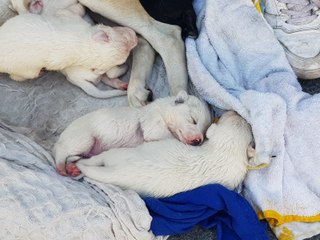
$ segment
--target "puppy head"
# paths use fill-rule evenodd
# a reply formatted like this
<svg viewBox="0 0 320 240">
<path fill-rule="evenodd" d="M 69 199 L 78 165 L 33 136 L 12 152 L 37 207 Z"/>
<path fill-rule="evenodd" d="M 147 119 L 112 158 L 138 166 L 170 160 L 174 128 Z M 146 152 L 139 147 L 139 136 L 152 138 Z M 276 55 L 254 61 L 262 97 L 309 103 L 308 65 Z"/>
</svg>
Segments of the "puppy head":
<svg viewBox="0 0 320 240">
<path fill-rule="evenodd" d="M 176 97 L 171 99 L 173 100 L 165 115 L 165 121 L 169 129 L 175 137 L 184 143 L 192 145 L 200 145 L 204 138 L 204 133 L 208 127 L 210 123 L 211 119 L 209 109 L 206 103 L 195 97 L 196 96 L 189 95 L 184 91 L 180 91 Z"/>
<path fill-rule="evenodd" d="M 250 142 L 252 142 L 253 137 L 251 132 L 251 128 L 248 122 L 234 111 L 227 111 L 222 114 L 217 124 L 212 124 L 208 130 L 206 134 L 206 135 L 208 139 L 219 138 L 227 139 L 231 141 L 233 139 L 241 139 L 247 143 L 248 146 Z"/>
<path fill-rule="evenodd" d="M 99 68 L 105 70 L 105 72 L 109 70 L 113 67 L 124 63 L 128 57 L 132 49 L 137 45 L 138 41 L 137 37 L 134 31 L 129 28 L 125 27 L 113 27 L 105 26 L 100 24 L 92 27 L 92 56 L 96 56 L 94 63 Z"/>
<path fill-rule="evenodd" d="M 250 125 L 249 126 L 248 122 L 235 112 L 233 111 L 226 111 L 219 120 L 217 124 L 212 124 L 208 129 L 206 133 L 206 137 L 215 144 L 219 143 L 222 145 L 229 146 L 228 148 L 233 150 L 243 148 L 246 152 L 248 160 L 248 169 L 255 169 L 260 168 L 266 166 L 260 163 L 257 159 L 254 141 Z"/>
</svg>

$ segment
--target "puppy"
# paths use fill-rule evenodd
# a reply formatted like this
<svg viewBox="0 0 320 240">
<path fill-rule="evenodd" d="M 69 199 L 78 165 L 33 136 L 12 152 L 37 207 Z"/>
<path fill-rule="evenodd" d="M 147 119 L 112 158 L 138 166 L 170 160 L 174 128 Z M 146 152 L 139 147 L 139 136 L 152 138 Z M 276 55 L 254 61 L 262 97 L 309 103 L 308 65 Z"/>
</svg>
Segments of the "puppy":
<svg viewBox="0 0 320 240">
<path fill-rule="evenodd" d="M 132 48 L 136 47 L 137 39 L 135 32 L 128 28 L 124 27 L 116 27 L 112 28 L 107 26 L 101 25 L 92 26 L 78 15 L 70 13 L 69 9 L 60 12 L 59 17 L 48 15 L 22 14 L 10 19 L 0 27 L 0 72 L 9 73 L 11 78 L 17 81 L 22 81 L 38 77 L 43 69 L 61 71 L 66 75 L 70 82 L 80 87 L 90 95 L 97 97 L 106 97 L 123 95 L 127 93 L 121 90 L 107 91 L 101 91 L 93 85 L 101 80 L 107 83 L 111 81 L 108 77 L 108 71 L 114 76 L 116 72 L 120 74 L 125 70 L 119 66 L 125 62 Z"/>
<path fill-rule="evenodd" d="M 31 13 L 36 14 L 53 15 L 57 14 L 60 10 L 70 10 L 70 12 L 83 17 L 85 14 L 85 8 L 76 0 L 10 0 L 12 9 L 13 9 L 19 14 Z"/>
<path fill-rule="evenodd" d="M 102 91 L 95 87 L 100 81 L 114 88 L 122 90 L 127 90 L 128 84 L 120 80 L 118 77 L 124 74 L 127 70 L 127 66 L 124 65 L 114 67 L 106 73 L 102 72 L 98 69 L 94 68 L 89 69 L 82 66 L 74 66 L 66 68 L 61 71 L 70 82 L 84 90 L 88 94 L 97 98 L 107 98 L 116 96 L 125 95 L 126 91 Z M 75 0 L 58 0 L 54 1 L 46 0 L 11 0 L 12 7 L 18 14 L 29 14 L 27 13 L 40 14 L 46 18 L 49 16 L 58 19 L 62 17 L 69 19 L 65 15 L 69 15 L 75 20 L 79 20 L 79 25 L 80 23 L 88 25 L 92 23 L 89 19 L 84 17 L 85 13 L 84 7 Z M 72 15 L 80 16 L 78 18 Z M 88 84 L 89 81 L 92 84 Z"/>
<path fill-rule="evenodd" d="M 80 160 L 76 164 L 75 172 L 80 173 L 79 170 L 86 176 L 95 180 L 103 182 L 117 185 L 123 188 L 135 190 L 141 195 L 157 197 L 164 197 L 173 195 L 177 193 L 193 189 L 206 184 L 215 183 L 219 183 L 230 189 L 237 187 L 243 180 L 246 174 L 249 163 L 248 158 L 253 156 L 252 148 L 250 144 L 253 139 L 250 126 L 246 121 L 234 112 L 230 111 L 224 114 L 217 124 L 212 124 L 206 132 L 207 140 L 200 146 L 195 147 L 187 145 L 174 139 L 170 139 L 153 142 L 144 143 L 136 148 L 130 148 L 112 149 L 87 159 Z M 247 153 L 251 153 L 250 157 Z"/>
<path fill-rule="evenodd" d="M 73 161 L 83 157 L 89 157 L 113 148 L 128 147 L 134 147 L 146 141 L 147 142 L 176 137 L 185 144 L 198 145 L 203 141 L 203 134 L 210 123 L 210 115 L 208 106 L 197 98 L 182 91 L 175 97 L 169 97 L 158 99 L 146 106 L 139 108 L 130 107 L 114 108 L 109 108 L 98 110 L 83 116 L 73 122 L 63 131 L 54 148 L 55 161 L 57 170 L 61 175 L 73 174 L 73 164 L 68 164 L 65 170 L 66 161 Z"/>
<path fill-rule="evenodd" d="M 121 25 L 129 27 L 141 35 L 147 41 L 141 41 L 144 46 L 139 48 L 147 53 L 147 59 L 143 59 L 136 57 L 133 61 L 134 65 L 139 67 L 137 70 L 131 69 L 136 72 L 135 79 L 130 78 L 128 89 L 128 101 L 131 106 L 142 106 L 146 104 L 149 93 L 145 88 L 146 80 L 150 75 L 152 68 L 154 57 L 154 50 L 158 52 L 164 61 L 168 79 L 170 94 L 174 96 L 181 90 L 187 90 L 188 77 L 187 73 L 184 43 L 181 38 L 181 29 L 180 27 L 159 22 L 155 20 L 147 13 L 138 0 L 119 0 L 115 1 L 105 0 L 79 0 L 80 4 L 88 8 L 93 12 L 97 13 L 106 18 Z M 22 9 L 29 5 L 31 1 L 36 2 L 38 0 L 12 0 L 22 2 Z M 40 0 L 50 2 L 56 5 L 56 1 L 50 0 Z M 33 11 L 35 13 L 39 12 L 37 5 Z M 66 4 L 73 1 L 74 0 L 65 0 Z M 58 3 L 65 2 L 62 0 L 57 0 Z M 150 42 L 151 46 L 144 47 Z M 144 64 L 147 63 L 146 67 L 140 67 Z M 131 87 L 131 82 L 134 82 Z M 141 56 L 142 54 L 136 54 Z M 146 71 L 143 73 L 140 71 Z"/>
<path fill-rule="evenodd" d="M 136 71 L 135 77 L 140 77 L 134 79 L 130 77 L 128 89 L 128 101 L 131 106 L 142 106 L 146 104 L 148 96 L 147 90 L 145 88 L 146 80 L 150 75 L 150 69 L 152 67 L 154 56 L 150 51 L 155 51 L 159 53 L 164 63 L 166 70 L 169 86 L 170 93 L 173 97 L 181 90 L 187 91 L 188 76 L 187 73 L 184 42 L 181 38 L 181 29 L 179 26 L 171 25 L 160 22 L 157 21 L 148 14 L 138 0 L 119 0 L 115 1 L 109 0 L 79 0 L 79 2 L 88 8 L 93 12 L 97 13 L 110 20 L 123 26 L 129 27 L 139 34 L 150 43 L 152 47 L 144 47 L 138 48 L 144 51 L 148 48 L 148 53 L 143 59 L 137 57 L 133 59 L 133 64 L 136 66 L 140 66 L 139 71 L 145 71 L 145 73 L 140 73 L 132 68 L 132 71 Z M 142 41 L 145 46 L 146 42 Z"/>
</svg>

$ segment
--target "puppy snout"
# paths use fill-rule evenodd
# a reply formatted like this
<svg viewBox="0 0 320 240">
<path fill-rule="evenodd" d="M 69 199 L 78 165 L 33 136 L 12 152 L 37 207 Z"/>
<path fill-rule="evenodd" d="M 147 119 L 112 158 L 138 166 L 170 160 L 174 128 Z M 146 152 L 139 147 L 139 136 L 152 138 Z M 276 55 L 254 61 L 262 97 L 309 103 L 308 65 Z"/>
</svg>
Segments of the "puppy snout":
<svg viewBox="0 0 320 240">
<path fill-rule="evenodd" d="M 122 34 L 126 39 L 128 43 L 128 46 L 130 50 L 135 47 L 138 43 L 138 39 L 136 34 L 131 28 L 125 27 L 121 27 L 122 29 Z"/>
<path fill-rule="evenodd" d="M 199 139 L 194 139 L 191 141 L 191 145 L 193 146 L 197 146 L 201 144 L 202 143 L 202 139 L 198 138 Z"/>
</svg>

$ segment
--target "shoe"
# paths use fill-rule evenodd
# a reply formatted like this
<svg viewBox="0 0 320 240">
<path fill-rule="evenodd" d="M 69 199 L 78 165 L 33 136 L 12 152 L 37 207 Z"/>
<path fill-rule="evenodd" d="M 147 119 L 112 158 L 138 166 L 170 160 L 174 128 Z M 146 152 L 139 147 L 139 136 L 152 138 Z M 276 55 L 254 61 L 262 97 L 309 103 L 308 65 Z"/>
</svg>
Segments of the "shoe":
<svg viewBox="0 0 320 240">
<path fill-rule="evenodd" d="M 320 78 L 320 0 L 262 0 L 262 4 L 264 5 L 264 17 L 273 29 L 275 34 L 285 51 L 288 60 L 297 76 L 302 79 L 313 79 Z"/>
</svg>

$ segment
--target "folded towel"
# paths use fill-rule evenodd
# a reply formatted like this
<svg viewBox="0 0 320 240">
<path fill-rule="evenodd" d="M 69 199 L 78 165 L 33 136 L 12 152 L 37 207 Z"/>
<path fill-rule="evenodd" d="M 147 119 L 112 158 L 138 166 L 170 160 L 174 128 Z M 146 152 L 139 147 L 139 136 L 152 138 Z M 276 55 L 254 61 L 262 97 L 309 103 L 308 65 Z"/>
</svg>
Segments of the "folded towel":
<svg viewBox="0 0 320 240">
<path fill-rule="evenodd" d="M 151 230 L 156 235 L 172 235 L 189 231 L 196 225 L 201 225 L 202 227 L 209 228 L 215 226 L 217 227 L 217 235 L 219 240 L 250 240 L 257 239 L 261 240 L 268 239 L 266 229 L 266 225 L 259 221 L 254 211 L 249 203 L 245 199 L 235 192 L 227 189 L 221 185 L 217 184 L 208 185 L 186 192 L 177 194 L 173 196 L 159 199 L 149 198 L 144 199 L 152 217 Z"/>
<path fill-rule="evenodd" d="M 253 3 L 249 0 L 223 0 L 207 1 L 195 0 L 194 4 L 198 17 L 199 38 L 195 40 L 191 39 L 186 39 L 188 70 L 192 81 L 199 93 L 210 103 L 218 108 L 226 110 L 233 109 L 245 118 L 251 125 L 256 144 L 256 161 L 262 164 L 269 164 L 265 169 L 250 171 L 245 181 L 244 193 L 247 198 L 255 207 L 261 218 L 266 218 L 278 236 L 288 239 L 309 237 L 320 232 L 319 224 L 314 222 L 320 221 L 320 180 L 317 176 L 317 162 L 320 157 L 320 150 L 317 145 L 320 138 L 320 95 L 312 96 L 303 92 L 285 56 L 283 49 L 274 36 L 272 30 L 254 7 Z M 298 222 L 313 222 L 306 225 Z"/>
</svg>

